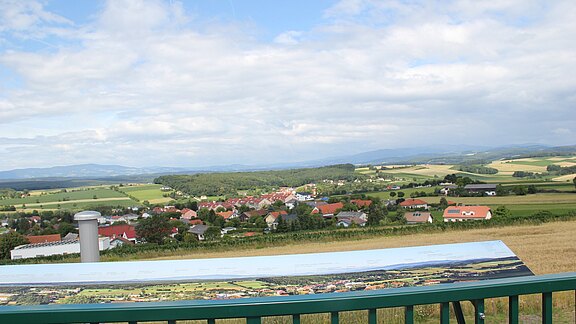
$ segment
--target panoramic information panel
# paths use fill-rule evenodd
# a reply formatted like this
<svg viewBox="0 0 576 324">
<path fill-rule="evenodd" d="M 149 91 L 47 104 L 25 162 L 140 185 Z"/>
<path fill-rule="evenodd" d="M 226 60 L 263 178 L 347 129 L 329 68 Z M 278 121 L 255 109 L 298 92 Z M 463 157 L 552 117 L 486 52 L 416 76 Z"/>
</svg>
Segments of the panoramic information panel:
<svg viewBox="0 0 576 324">
<path fill-rule="evenodd" d="M 70 303 L 138 302 L 202 299 L 220 299 L 326 293 L 381 289 L 533 275 L 529 268 L 501 241 L 480 242 L 359 251 L 272 256 L 187 260 L 86 263 L 0 266 L 0 305 L 16 305 Z"/>
</svg>

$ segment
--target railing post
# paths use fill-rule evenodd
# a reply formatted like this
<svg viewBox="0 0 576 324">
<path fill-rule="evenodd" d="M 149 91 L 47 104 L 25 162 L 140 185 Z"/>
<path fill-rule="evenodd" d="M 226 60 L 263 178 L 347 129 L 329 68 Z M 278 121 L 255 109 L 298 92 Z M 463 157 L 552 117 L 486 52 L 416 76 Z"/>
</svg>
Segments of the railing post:
<svg viewBox="0 0 576 324">
<path fill-rule="evenodd" d="M 331 324 L 339 324 L 339 312 L 335 311 L 336 312 L 331 312 Z"/>
<path fill-rule="evenodd" d="M 246 320 L 247 324 L 261 324 L 261 317 L 248 317 Z"/>
<path fill-rule="evenodd" d="M 414 306 L 412 305 L 407 305 L 409 306 L 405 306 L 405 324 L 413 324 L 414 322 Z"/>
<path fill-rule="evenodd" d="M 475 324 L 484 324 L 485 315 L 484 304 L 484 299 L 474 300 L 475 314 Z"/>
<path fill-rule="evenodd" d="M 518 324 L 519 322 L 519 297 L 520 296 L 517 295 L 513 296 L 509 296 L 509 309 L 508 320 L 509 324 Z"/>
<path fill-rule="evenodd" d="M 368 323 L 371 324 L 377 324 L 377 309 L 369 309 L 368 312 Z"/>
<path fill-rule="evenodd" d="M 440 304 L 440 323 L 443 324 L 448 324 L 449 322 L 449 303 L 447 302 L 445 302 Z"/>
<path fill-rule="evenodd" d="M 300 314 L 296 314 L 292 315 L 292 320 L 293 324 L 300 324 Z"/>
<path fill-rule="evenodd" d="M 552 324 L 552 292 L 545 292 L 547 293 L 542 293 L 542 323 L 545 324 Z"/>
</svg>

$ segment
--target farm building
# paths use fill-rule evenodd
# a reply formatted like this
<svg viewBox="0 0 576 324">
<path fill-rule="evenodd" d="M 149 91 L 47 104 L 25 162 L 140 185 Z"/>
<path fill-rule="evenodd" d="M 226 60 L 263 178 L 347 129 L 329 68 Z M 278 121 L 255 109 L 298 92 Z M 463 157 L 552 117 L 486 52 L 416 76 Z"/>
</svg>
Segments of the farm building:
<svg viewBox="0 0 576 324">
<path fill-rule="evenodd" d="M 415 212 L 408 212 L 404 214 L 404 218 L 406 219 L 408 225 L 409 224 L 417 224 L 428 223 L 432 223 L 433 220 L 430 212 L 423 212 L 417 211 Z"/>
<path fill-rule="evenodd" d="M 406 199 L 406 200 L 400 203 L 399 205 L 402 207 L 412 209 L 428 209 L 428 203 L 425 201 L 418 199 Z"/>
<path fill-rule="evenodd" d="M 496 194 L 496 189 L 497 185 L 495 184 L 469 184 L 464 187 L 464 190 L 468 191 L 470 193 L 483 193 L 489 196 L 495 196 Z"/>
<path fill-rule="evenodd" d="M 80 244 L 79 240 L 71 240 L 67 241 L 62 241 L 42 243 L 21 245 L 14 248 L 11 252 L 11 259 L 21 259 L 55 255 L 62 255 L 74 253 L 80 253 Z M 107 237 L 99 237 L 99 250 L 102 251 L 110 248 L 110 239 Z"/>
<path fill-rule="evenodd" d="M 338 221 L 336 225 L 340 227 L 348 227 L 352 225 L 353 224 L 355 224 L 359 226 L 364 226 L 367 222 L 367 217 L 366 213 L 362 212 L 346 211 L 344 211 L 339 213 L 336 217 Z"/>
<path fill-rule="evenodd" d="M 38 235 L 34 236 L 30 235 L 25 237 L 29 240 L 29 244 L 36 244 L 41 243 L 56 242 L 61 241 L 61 237 L 60 234 L 50 234 L 48 235 Z"/>
<path fill-rule="evenodd" d="M 486 206 L 450 206 L 444 210 L 443 216 L 444 222 L 451 222 L 471 220 L 488 220 L 492 218 L 492 213 L 490 207 Z"/>
</svg>

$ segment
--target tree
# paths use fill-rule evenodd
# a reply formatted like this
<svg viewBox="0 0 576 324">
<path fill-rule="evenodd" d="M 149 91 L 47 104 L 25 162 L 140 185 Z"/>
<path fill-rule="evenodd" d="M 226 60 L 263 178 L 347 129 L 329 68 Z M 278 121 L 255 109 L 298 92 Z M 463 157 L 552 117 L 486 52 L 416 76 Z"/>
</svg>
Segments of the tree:
<svg viewBox="0 0 576 324">
<path fill-rule="evenodd" d="M 221 230 L 220 228 L 212 226 L 205 230 L 204 237 L 205 241 L 213 241 L 217 239 L 221 236 Z"/>
<path fill-rule="evenodd" d="M 439 204 L 439 208 L 443 210 L 447 208 L 448 206 L 448 202 L 446 198 L 444 197 L 443 196 L 440 200 Z"/>
<path fill-rule="evenodd" d="M 390 192 L 390 197 L 392 197 L 392 198 L 396 196 L 396 192 Z"/>
<path fill-rule="evenodd" d="M 398 191 L 398 197 L 401 198 L 405 196 L 405 193 L 400 191 L 399 193 Z"/>
<path fill-rule="evenodd" d="M 509 217 L 511 216 L 511 212 L 507 207 L 503 206 L 498 206 L 493 212 L 493 217 L 497 219 Z"/>
<path fill-rule="evenodd" d="M 573 182 L 576 189 L 576 176 L 574 179 L 573 177 Z"/>
<path fill-rule="evenodd" d="M 162 244 L 165 239 L 171 234 L 172 227 L 169 222 L 168 218 L 161 215 L 155 215 L 145 219 L 140 220 L 136 228 L 136 234 L 147 242 L 151 243 L 155 243 Z"/>
<path fill-rule="evenodd" d="M 526 186 L 519 185 L 512 187 L 512 191 L 517 195 L 525 195 L 527 194 L 527 190 Z"/>
<path fill-rule="evenodd" d="M 0 235 L 0 259 L 10 259 L 11 257 L 10 251 L 17 246 L 27 244 L 29 243 L 28 239 L 22 235 L 16 232 L 10 232 L 6 234 Z"/>
</svg>

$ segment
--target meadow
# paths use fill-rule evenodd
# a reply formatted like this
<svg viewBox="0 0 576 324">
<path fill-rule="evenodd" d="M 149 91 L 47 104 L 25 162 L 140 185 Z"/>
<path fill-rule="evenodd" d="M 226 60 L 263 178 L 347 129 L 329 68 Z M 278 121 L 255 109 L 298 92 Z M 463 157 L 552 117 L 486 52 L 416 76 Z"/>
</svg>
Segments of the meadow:
<svg viewBox="0 0 576 324">
<path fill-rule="evenodd" d="M 140 202 L 147 201 L 152 204 L 159 204 L 167 202 L 173 199 L 166 197 L 162 197 L 166 192 L 161 190 L 162 185 L 156 184 L 130 184 L 130 185 L 117 188 L 120 191 L 135 198 Z"/>
<path fill-rule="evenodd" d="M 4 199 L 0 199 L 0 205 L 13 206 L 20 210 L 25 209 L 47 209 L 70 208 L 76 208 L 80 209 L 95 206 L 100 206 L 104 205 L 130 207 L 140 204 L 130 198 L 125 194 L 121 192 L 115 191 L 108 187 L 99 186 L 101 187 L 81 187 L 63 190 L 41 190 L 31 191 L 30 195 L 22 198 Z"/>
</svg>

